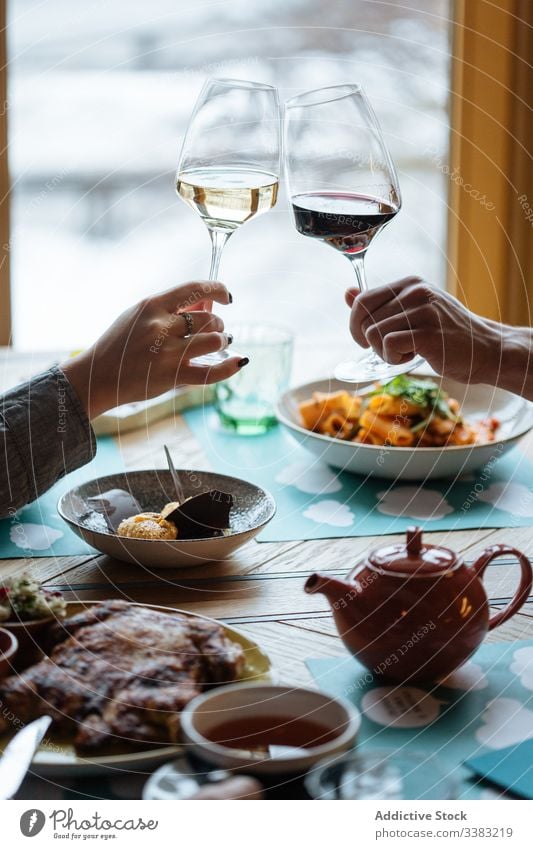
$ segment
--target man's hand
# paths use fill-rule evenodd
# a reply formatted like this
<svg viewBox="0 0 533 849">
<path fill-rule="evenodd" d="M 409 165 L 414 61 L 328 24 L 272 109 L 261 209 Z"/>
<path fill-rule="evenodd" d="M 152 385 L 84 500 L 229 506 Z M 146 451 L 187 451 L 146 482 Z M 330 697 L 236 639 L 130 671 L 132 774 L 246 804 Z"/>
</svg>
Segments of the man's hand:
<svg viewBox="0 0 533 849">
<path fill-rule="evenodd" d="M 356 342 L 366 348 L 370 346 L 389 363 L 396 364 L 407 362 L 416 354 L 422 355 L 438 373 L 466 383 L 492 382 L 498 374 L 503 354 L 503 342 L 508 328 L 480 317 L 469 311 L 455 298 L 443 291 L 432 287 L 418 277 L 408 277 L 396 282 L 360 294 L 357 289 L 349 289 L 346 294 L 347 304 L 351 307 L 350 330 Z"/>
</svg>

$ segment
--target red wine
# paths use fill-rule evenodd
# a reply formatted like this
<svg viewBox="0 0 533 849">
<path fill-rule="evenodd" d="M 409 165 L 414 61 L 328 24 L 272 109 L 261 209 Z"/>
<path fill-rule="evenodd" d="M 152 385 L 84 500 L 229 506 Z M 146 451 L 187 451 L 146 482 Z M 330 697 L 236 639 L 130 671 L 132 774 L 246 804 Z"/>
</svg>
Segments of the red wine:
<svg viewBox="0 0 533 849">
<path fill-rule="evenodd" d="M 314 192 L 293 196 L 292 202 L 297 230 L 304 235 L 321 240 L 345 254 L 353 254 L 365 251 L 373 238 L 394 216 L 398 212 L 397 208 L 387 202 L 374 197 L 350 193 L 328 192 Z"/>
</svg>

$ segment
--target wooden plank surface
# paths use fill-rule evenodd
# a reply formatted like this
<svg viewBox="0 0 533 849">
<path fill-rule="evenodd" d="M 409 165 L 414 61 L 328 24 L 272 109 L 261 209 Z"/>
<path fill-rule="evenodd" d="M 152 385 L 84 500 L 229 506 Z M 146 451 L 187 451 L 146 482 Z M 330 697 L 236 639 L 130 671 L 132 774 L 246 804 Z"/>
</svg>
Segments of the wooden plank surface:
<svg viewBox="0 0 533 849">
<path fill-rule="evenodd" d="M 0 577 L 28 568 L 49 586 L 63 590 L 69 599 L 91 600 L 122 597 L 133 601 L 165 605 L 196 612 L 237 624 L 269 653 L 283 681 L 312 684 L 304 662 L 307 657 L 334 656 L 346 651 L 337 635 L 326 599 L 320 595 L 307 595 L 303 588 L 306 577 L 316 570 L 342 577 L 375 546 L 402 539 L 401 535 L 277 543 L 249 543 L 229 560 L 191 569 L 152 570 L 119 562 L 102 555 L 78 557 L 19 559 L 0 561 Z M 117 440 L 127 468 L 165 468 L 163 443 L 170 446 L 176 464 L 184 468 L 210 468 L 201 448 L 181 417 L 177 416 L 147 426 L 137 431 L 118 436 Z M 486 546 L 498 541 L 512 542 L 515 546 L 533 554 L 532 528 L 514 528 L 507 530 L 490 529 L 427 533 L 427 541 L 451 547 L 471 563 Z M 514 593 L 518 578 L 518 567 L 507 557 L 490 566 L 485 577 L 485 586 L 494 609 L 500 609 Z M 490 640 L 524 639 L 533 636 L 533 602 L 533 598 L 522 614 L 489 635 Z M 533 442 L 528 439 L 527 453 L 533 455 Z"/>
<path fill-rule="evenodd" d="M 305 663 L 308 658 L 347 657 L 347 652 L 338 636 L 326 599 L 320 595 L 307 595 L 304 591 L 305 578 L 315 570 L 342 577 L 374 547 L 402 539 L 402 535 L 275 543 L 249 543 L 228 560 L 188 569 L 152 570 L 119 562 L 103 555 L 53 558 L 19 559 L 0 561 L 0 578 L 28 568 L 49 587 L 61 589 L 69 599 L 98 600 L 111 597 L 180 608 L 221 619 L 237 627 L 260 645 L 270 658 L 278 681 L 296 686 L 314 687 L 314 683 Z M 117 439 L 126 468 L 166 468 L 162 444 L 170 446 L 176 465 L 185 468 L 210 468 L 200 445 L 179 416 L 149 425 L 137 431 L 121 435 Z M 428 541 L 450 547 L 471 563 L 486 546 L 505 540 L 533 556 L 533 535 L 531 527 L 501 530 L 484 529 L 453 532 L 433 532 L 425 535 Z M 508 556 L 496 562 L 486 571 L 485 584 L 493 612 L 503 609 L 513 594 L 518 580 L 518 566 Z M 488 635 L 487 641 L 507 641 L 533 638 L 533 601 L 532 597 L 520 614 Z M 29 780 L 24 784 L 21 798 L 42 798 L 47 792 L 47 782 Z M 141 779 L 137 793 L 129 785 L 126 794 L 130 799 L 140 794 Z M 528 455 L 533 457 L 533 437 L 527 444 Z"/>
</svg>

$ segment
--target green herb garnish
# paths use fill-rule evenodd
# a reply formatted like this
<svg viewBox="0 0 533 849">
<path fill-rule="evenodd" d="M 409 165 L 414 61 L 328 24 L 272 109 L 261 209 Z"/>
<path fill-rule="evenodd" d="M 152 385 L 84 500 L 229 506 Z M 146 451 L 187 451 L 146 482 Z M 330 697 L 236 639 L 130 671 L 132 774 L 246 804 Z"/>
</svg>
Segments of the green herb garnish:
<svg viewBox="0 0 533 849">
<path fill-rule="evenodd" d="M 415 426 L 417 430 L 437 413 L 442 418 L 449 419 L 458 423 L 462 418 L 454 413 L 449 406 L 447 394 L 443 392 L 435 381 L 427 379 L 416 378 L 403 374 L 395 377 L 374 390 L 370 395 L 388 394 L 396 397 L 400 397 L 419 407 L 424 411 L 430 412 L 424 416 L 424 420 Z"/>
<path fill-rule="evenodd" d="M 423 419 L 415 425 L 411 427 L 412 433 L 417 433 L 425 429 L 432 419 L 433 415 L 432 414 L 427 417 Z"/>
</svg>

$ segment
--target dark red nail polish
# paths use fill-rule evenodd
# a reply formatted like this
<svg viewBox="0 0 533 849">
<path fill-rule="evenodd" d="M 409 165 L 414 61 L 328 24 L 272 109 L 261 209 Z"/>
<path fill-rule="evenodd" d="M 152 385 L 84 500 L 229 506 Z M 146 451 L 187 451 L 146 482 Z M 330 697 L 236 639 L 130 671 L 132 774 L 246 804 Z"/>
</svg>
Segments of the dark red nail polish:
<svg viewBox="0 0 533 849">
<path fill-rule="evenodd" d="M 238 361 L 238 367 L 241 368 L 242 368 L 248 364 L 250 360 L 248 359 L 250 358 L 246 357 Z"/>
<path fill-rule="evenodd" d="M 227 344 L 228 346 L 232 344 L 234 340 L 234 338 L 233 334 L 229 333 L 226 334 L 227 338 Z"/>
<path fill-rule="evenodd" d="M 232 292 L 228 292 L 228 297 L 230 305 L 232 302 L 233 304 L 233 297 L 231 293 Z"/>
</svg>

